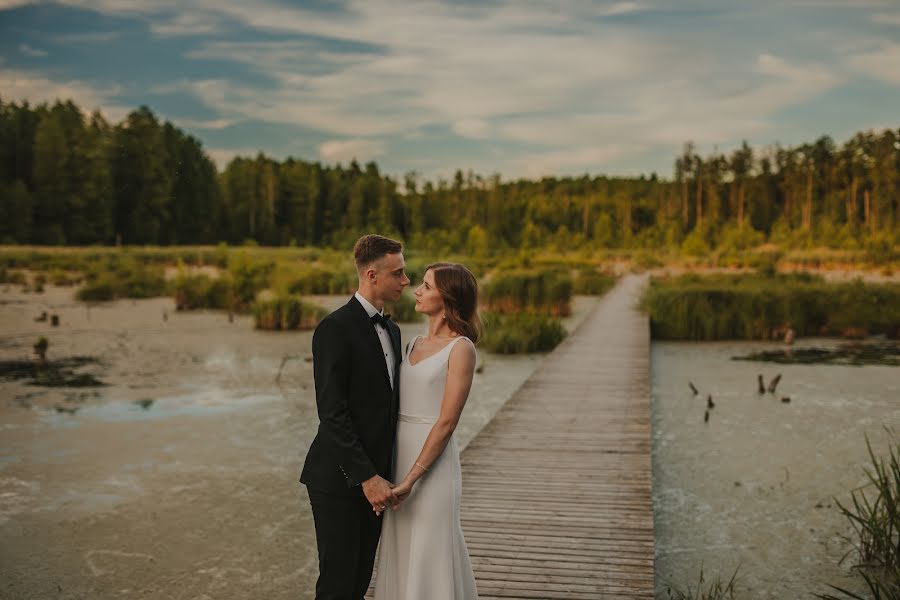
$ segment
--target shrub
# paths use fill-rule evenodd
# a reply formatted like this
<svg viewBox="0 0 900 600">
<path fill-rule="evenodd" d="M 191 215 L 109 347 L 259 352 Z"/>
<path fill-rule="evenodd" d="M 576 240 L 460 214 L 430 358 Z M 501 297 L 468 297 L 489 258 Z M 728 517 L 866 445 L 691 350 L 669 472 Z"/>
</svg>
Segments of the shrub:
<svg viewBox="0 0 900 600">
<path fill-rule="evenodd" d="M 162 266 L 141 264 L 129 256 L 117 255 L 109 255 L 105 265 L 101 264 L 93 266 L 86 276 L 86 284 L 75 294 L 78 299 L 84 301 L 106 301 L 118 298 L 147 298 L 165 295 L 167 289 Z"/>
<path fill-rule="evenodd" d="M 60 269 L 54 269 L 50 274 L 49 278 L 53 285 L 60 286 L 72 286 L 77 284 L 82 280 L 79 276 Z"/>
<path fill-rule="evenodd" d="M 640 305 L 650 313 L 652 335 L 656 339 L 718 340 L 725 339 L 767 339 L 789 326 L 799 335 L 840 335 L 852 331 L 893 336 L 900 334 L 900 284 L 865 284 L 860 280 L 849 283 L 829 283 L 807 274 L 766 276 L 718 276 L 702 277 L 690 275 L 664 280 L 653 280 L 645 291 Z"/>
<path fill-rule="evenodd" d="M 343 294 L 352 292 L 355 288 L 356 278 L 353 273 L 346 273 L 340 270 L 333 270 L 320 267 L 312 267 L 296 272 L 292 277 L 287 290 L 289 294 Z"/>
<path fill-rule="evenodd" d="M 488 312 L 482 315 L 485 323 L 484 336 L 478 344 L 488 351 L 501 354 L 544 352 L 552 351 L 566 336 L 566 332 L 559 318 L 542 314 L 523 313 L 515 314 L 501 314 Z"/>
<path fill-rule="evenodd" d="M 226 309 L 233 305 L 233 296 L 231 282 L 228 277 L 211 278 L 205 275 L 197 275 L 179 274 L 173 284 L 174 298 L 177 310 L 210 309 Z"/>
<path fill-rule="evenodd" d="M 615 276 L 608 273 L 601 273 L 594 269 L 581 269 L 574 280 L 573 289 L 574 294 L 583 295 L 603 295 L 615 285 L 616 280 Z"/>
<path fill-rule="evenodd" d="M 233 255 L 230 259 L 228 269 L 231 277 L 234 301 L 236 310 L 244 310 L 253 305 L 258 292 L 268 287 L 270 275 L 274 269 L 275 263 L 270 260 L 252 259 L 246 250 Z"/>
<path fill-rule="evenodd" d="M 0 283 L 10 284 L 25 285 L 27 284 L 27 278 L 23 272 L 19 271 L 8 270 L 7 267 L 0 267 Z"/>
<path fill-rule="evenodd" d="M 77 291 L 76 298 L 81 301 L 90 302 L 110 301 L 116 298 L 116 291 L 114 283 L 108 278 L 96 280 L 90 283 L 86 284 Z"/>
<path fill-rule="evenodd" d="M 299 297 L 291 296 L 256 302 L 253 306 L 254 323 L 257 329 L 270 330 L 304 330 L 314 328 L 323 317 L 327 315 L 327 310 L 320 306 L 308 302 Z"/>
<path fill-rule="evenodd" d="M 878 265 L 888 264 L 896 258 L 897 254 L 894 250 L 894 241 L 892 236 L 886 232 L 882 233 L 874 234 L 866 239 L 864 244 L 865 254 L 866 258 L 872 263 Z"/>
<path fill-rule="evenodd" d="M 567 272 L 560 270 L 535 270 L 517 269 L 503 272 L 496 272 L 484 290 L 484 302 L 490 311 L 502 313 L 531 312 L 565 316 L 571 313 L 572 279 Z"/>
</svg>

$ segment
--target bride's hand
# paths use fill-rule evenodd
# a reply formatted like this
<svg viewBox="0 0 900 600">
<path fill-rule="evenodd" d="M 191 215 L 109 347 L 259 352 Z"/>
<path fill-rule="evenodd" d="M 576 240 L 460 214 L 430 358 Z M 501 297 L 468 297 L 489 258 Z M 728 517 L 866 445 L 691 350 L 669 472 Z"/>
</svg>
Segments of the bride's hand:
<svg viewBox="0 0 900 600">
<path fill-rule="evenodd" d="M 396 510 L 409 495 L 412 489 L 412 484 L 408 480 L 404 480 L 399 484 L 393 487 L 392 490 L 398 499 L 398 503 L 393 506 Z"/>
</svg>

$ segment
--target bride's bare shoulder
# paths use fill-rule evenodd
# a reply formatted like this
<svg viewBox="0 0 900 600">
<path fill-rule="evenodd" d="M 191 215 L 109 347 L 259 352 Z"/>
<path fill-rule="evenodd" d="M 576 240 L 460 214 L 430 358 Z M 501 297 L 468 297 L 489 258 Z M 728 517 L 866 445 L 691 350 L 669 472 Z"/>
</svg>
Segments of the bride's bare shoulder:
<svg viewBox="0 0 900 600">
<path fill-rule="evenodd" d="M 453 348 L 451 348 L 449 359 L 452 366 L 457 365 L 461 367 L 465 367 L 470 365 L 474 365 L 476 358 L 476 351 L 474 343 L 467 337 L 463 336 L 462 338 L 455 342 Z"/>
</svg>

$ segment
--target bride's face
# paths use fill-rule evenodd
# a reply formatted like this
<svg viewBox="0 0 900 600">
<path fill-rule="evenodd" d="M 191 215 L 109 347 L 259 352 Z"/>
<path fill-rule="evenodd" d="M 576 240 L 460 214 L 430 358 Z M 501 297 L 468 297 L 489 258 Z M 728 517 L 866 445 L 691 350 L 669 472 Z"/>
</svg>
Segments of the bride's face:
<svg viewBox="0 0 900 600">
<path fill-rule="evenodd" d="M 436 286 L 434 280 L 434 274 L 432 270 L 427 270 L 424 276 L 422 284 L 418 286 L 414 292 L 416 299 L 415 311 L 429 315 L 440 314 L 444 311 L 444 303 Z"/>
</svg>

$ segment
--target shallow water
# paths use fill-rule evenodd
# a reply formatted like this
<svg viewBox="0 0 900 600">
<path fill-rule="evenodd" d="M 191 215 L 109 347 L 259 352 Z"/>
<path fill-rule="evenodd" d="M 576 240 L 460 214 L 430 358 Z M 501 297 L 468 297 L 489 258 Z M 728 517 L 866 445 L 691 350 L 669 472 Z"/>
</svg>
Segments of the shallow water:
<svg viewBox="0 0 900 600">
<path fill-rule="evenodd" d="M 259 332 L 245 316 L 229 322 L 225 314 L 216 312 L 176 313 L 171 299 L 125 300 L 89 308 L 73 300 L 71 289 L 49 287 L 43 295 L 22 294 L 15 287 L 0 292 L 0 359 L 26 359 L 39 335 L 49 338 L 48 358 L 78 355 L 98 356 L 102 363 L 89 369 L 109 386 L 85 390 L 32 387 L 20 382 L 0 381 L 0 545 L 1 598 L 145 598 L 149 599 L 236 598 L 310 599 L 317 570 L 312 523 L 305 492 L 296 479 L 317 425 L 310 361 L 311 332 Z M 480 353 L 483 372 L 479 373 L 456 433 L 459 444 L 465 446 L 540 363 L 541 355 L 509 357 Z M 578 297 L 566 327 L 573 328 L 597 301 Z M 62 317 L 58 329 L 32 319 L 44 310 Z M 403 341 L 423 332 L 424 324 L 403 324 Z M 346 301 L 345 297 L 320 297 L 315 300 L 332 309 Z"/>
<path fill-rule="evenodd" d="M 850 527 L 833 502 L 849 500 L 849 491 L 865 483 L 864 467 L 869 463 L 864 435 L 868 435 L 877 454 L 887 455 L 890 437 L 882 425 L 900 427 L 900 368 L 885 366 L 789 365 L 731 360 L 732 356 L 779 347 L 772 344 L 744 342 L 691 343 L 653 342 L 652 349 L 654 511 L 656 534 L 657 597 L 664 597 L 666 581 L 695 586 L 702 566 L 706 576 L 718 574 L 727 580 L 740 564 L 739 598 L 799 598 L 829 591 L 827 583 L 861 590 L 858 580 L 848 576 L 848 563 L 837 565 L 849 548 Z M 757 375 L 762 373 L 767 384 L 778 372 L 783 375 L 775 394 L 757 394 Z M 832 340 L 805 340 L 797 346 L 834 346 Z M 703 422 L 708 393 L 715 403 L 707 423 Z M 693 397 L 688 381 L 700 390 Z"/>
</svg>

